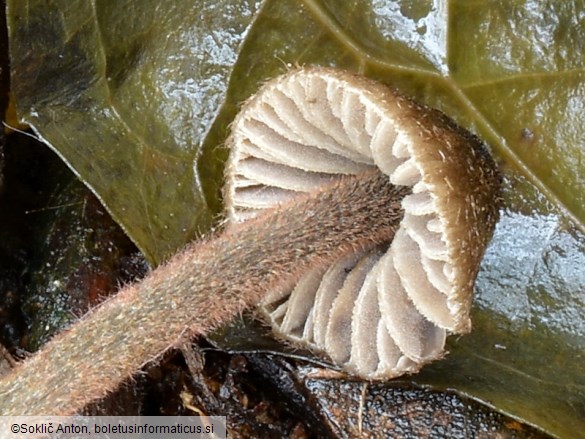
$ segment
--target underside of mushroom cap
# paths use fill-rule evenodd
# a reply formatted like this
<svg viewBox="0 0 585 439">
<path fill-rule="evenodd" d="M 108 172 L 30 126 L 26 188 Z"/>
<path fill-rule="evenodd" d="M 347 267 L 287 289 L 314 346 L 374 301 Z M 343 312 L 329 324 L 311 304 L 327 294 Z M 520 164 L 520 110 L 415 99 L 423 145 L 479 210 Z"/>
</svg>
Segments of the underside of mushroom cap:
<svg viewBox="0 0 585 439">
<path fill-rule="evenodd" d="M 305 275 L 294 287 L 270 292 L 260 308 L 278 335 L 324 353 L 335 363 L 360 376 L 371 379 L 392 377 L 417 370 L 424 364 L 443 355 L 446 332 L 469 332 L 472 291 L 480 262 L 498 217 L 499 177 L 494 163 L 479 139 L 460 128 L 440 112 L 417 104 L 379 83 L 347 72 L 326 68 L 303 68 L 288 73 L 265 84 L 258 93 L 247 101 L 233 123 L 228 143 L 231 153 L 226 170 L 225 203 L 229 222 L 239 222 L 344 175 L 356 175 L 376 168 L 398 186 L 408 186 L 412 191 L 402 199 L 403 216 L 393 241 L 384 247 L 348 256 L 326 267 L 317 267 Z"/>
</svg>

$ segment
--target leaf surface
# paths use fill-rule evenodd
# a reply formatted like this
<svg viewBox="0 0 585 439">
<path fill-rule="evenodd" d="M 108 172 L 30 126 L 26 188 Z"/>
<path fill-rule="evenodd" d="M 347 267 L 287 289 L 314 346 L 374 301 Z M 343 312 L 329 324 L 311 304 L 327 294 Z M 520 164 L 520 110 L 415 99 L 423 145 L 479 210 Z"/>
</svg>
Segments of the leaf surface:
<svg viewBox="0 0 585 439">
<path fill-rule="evenodd" d="M 380 80 L 446 113 L 489 143 L 506 176 L 506 206 L 478 281 L 473 334 L 451 342 L 451 355 L 412 379 L 432 386 L 455 388 L 561 437 L 585 436 L 585 385 L 582 372 L 585 332 L 583 267 L 585 216 L 585 150 L 582 144 L 585 133 L 584 39 L 581 34 L 585 5 L 578 1 L 526 0 L 495 2 L 487 0 L 401 0 L 392 2 L 377 0 L 297 0 L 165 2 L 151 0 L 99 1 L 55 1 L 51 8 L 42 0 L 13 0 L 8 2 L 13 88 L 21 116 L 55 149 L 102 201 L 153 263 L 158 263 L 178 247 L 209 228 L 220 207 L 219 193 L 225 149 L 220 148 L 240 103 L 256 91 L 260 83 L 296 65 L 326 65 L 349 69 Z"/>
<path fill-rule="evenodd" d="M 187 1 L 169 3 L 153 1 L 58 1 L 51 4 L 34 0 L 9 2 L 8 8 L 12 63 L 13 90 L 20 115 L 71 167 L 96 194 L 152 262 L 159 262 L 211 225 L 212 215 L 220 208 L 216 184 L 221 178 L 220 159 L 208 161 L 201 169 L 202 144 L 223 103 L 230 75 L 242 43 L 260 3 L 233 1 L 204 1 L 198 7 Z"/>
</svg>

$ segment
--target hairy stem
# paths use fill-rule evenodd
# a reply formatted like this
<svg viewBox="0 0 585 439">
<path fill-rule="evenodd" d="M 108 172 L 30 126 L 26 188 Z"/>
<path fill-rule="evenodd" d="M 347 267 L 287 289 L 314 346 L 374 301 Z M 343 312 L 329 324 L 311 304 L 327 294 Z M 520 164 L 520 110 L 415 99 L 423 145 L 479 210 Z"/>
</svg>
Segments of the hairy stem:
<svg viewBox="0 0 585 439">
<path fill-rule="evenodd" d="M 307 267 L 331 261 L 346 253 L 370 247 L 391 239 L 402 215 L 400 201 L 407 192 L 390 185 L 387 176 L 374 173 L 345 179 L 272 210 L 244 224 L 233 227 L 219 235 L 189 246 L 137 284 L 128 286 L 50 341 L 38 352 L 0 380 L 0 415 L 70 415 L 80 411 L 87 404 L 106 395 L 147 362 L 189 337 L 205 334 L 261 300 L 265 293 L 273 287 L 294 282 Z"/>
</svg>

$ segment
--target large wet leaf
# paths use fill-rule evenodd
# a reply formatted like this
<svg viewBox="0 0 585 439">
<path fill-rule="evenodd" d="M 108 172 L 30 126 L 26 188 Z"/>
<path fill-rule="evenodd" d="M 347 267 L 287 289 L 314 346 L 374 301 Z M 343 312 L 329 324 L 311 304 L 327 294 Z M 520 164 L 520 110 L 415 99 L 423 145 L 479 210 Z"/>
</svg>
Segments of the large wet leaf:
<svg viewBox="0 0 585 439">
<path fill-rule="evenodd" d="M 240 102 L 252 94 L 261 82 L 296 64 L 318 64 L 347 68 L 381 80 L 445 112 L 488 141 L 507 171 L 506 208 L 479 278 L 473 334 L 452 342 L 450 356 L 414 379 L 433 385 L 458 389 L 561 437 L 585 435 L 585 391 L 582 371 L 585 328 L 583 264 L 585 209 L 585 152 L 584 71 L 585 43 L 581 36 L 585 5 L 577 1 L 517 0 L 506 2 L 483 0 L 400 0 L 303 0 L 165 2 L 152 0 L 46 2 L 39 0 L 8 1 L 14 90 L 21 116 L 37 130 L 94 191 L 154 263 L 210 225 L 212 215 L 219 210 L 218 191 L 221 185 L 221 164 L 226 152 L 219 148 Z"/>
<path fill-rule="evenodd" d="M 582 371 L 585 357 L 585 237 L 535 193 L 523 178 L 506 179 L 507 208 L 503 211 L 492 242 L 483 261 L 476 287 L 476 298 L 473 313 L 474 330 L 470 335 L 449 341 L 450 354 L 445 360 L 435 363 L 413 379 L 417 382 L 441 387 L 454 388 L 494 405 L 499 410 L 518 416 L 561 437 L 584 437 L 585 413 L 585 376 Z"/>
<path fill-rule="evenodd" d="M 20 115 L 58 152 L 93 190 L 131 237 L 153 262 L 157 262 L 210 226 L 212 214 L 218 210 L 218 193 L 210 181 L 220 179 L 219 163 L 209 159 L 201 169 L 202 143 L 224 100 L 228 82 L 242 42 L 259 6 L 258 2 L 229 0 L 192 2 L 126 1 L 107 1 L 63 0 L 50 3 L 34 1 L 8 1 L 9 28 L 11 43 L 13 89 Z"/>
</svg>

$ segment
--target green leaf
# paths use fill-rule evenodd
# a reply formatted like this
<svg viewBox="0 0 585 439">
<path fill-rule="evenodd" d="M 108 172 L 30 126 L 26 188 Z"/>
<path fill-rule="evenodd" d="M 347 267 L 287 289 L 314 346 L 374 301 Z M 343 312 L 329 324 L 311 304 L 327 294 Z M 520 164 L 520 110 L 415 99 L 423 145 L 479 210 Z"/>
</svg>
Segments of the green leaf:
<svg viewBox="0 0 585 439">
<path fill-rule="evenodd" d="M 212 215 L 220 211 L 219 192 L 224 151 L 220 147 L 240 103 L 256 91 L 260 83 L 298 64 L 329 65 L 349 69 L 377 79 L 443 111 L 490 143 L 506 174 L 506 208 L 480 274 L 472 334 L 451 342 L 451 355 L 412 379 L 435 386 L 455 388 L 560 437 L 585 437 L 585 385 L 582 372 L 585 333 L 583 264 L 585 217 L 584 162 L 585 42 L 581 34 L 585 5 L 576 1 L 536 0 L 491 1 L 487 0 L 402 0 L 398 1 L 360 0 L 298 0 L 166 2 L 152 0 L 100 1 L 70 1 L 8 0 L 14 91 L 21 116 L 60 154 L 100 198 L 152 262 L 157 262 L 212 224 Z"/>
<path fill-rule="evenodd" d="M 506 206 L 483 262 L 476 286 L 476 298 L 473 314 L 474 330 L 469 336 L 449 340 L 450 354 L 445 360 L 432 365 L 413 379 L 417 382 L 443 388 L 454 388 L 492 405 L 499 410 L 527 421 L 561 437 L 583 437 L 585 398 L 585 377 L 582 372 L 585 359 L 585 270 L 585 237 L 563 218 L 522 178 L 505 179 Z"/>
<path fill-rule="evenodd" d="M 232 0 L 199 2 L 181 1 L 169 3 L 154 1 L 104 1 L 62 0 L 50 3 L 33 0 L 7 2 L 12 64 L 13 90 L 21 118 L 32 126 L 45 141 L 54 148 L 100 199 L 152 262 L 157 263 L 211 225 L 212 215 L 220 209 L 218 187 L 221 180 L 221 161 L 218 153 L 202 165 L 199 160 L 204 153 L 202 143 L 224 101 L 228 81 L 241 44 L 259 5 L 252 1 L 244 2 Z"/>
</svg>

